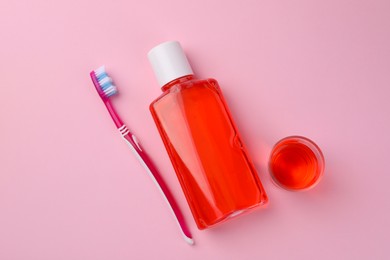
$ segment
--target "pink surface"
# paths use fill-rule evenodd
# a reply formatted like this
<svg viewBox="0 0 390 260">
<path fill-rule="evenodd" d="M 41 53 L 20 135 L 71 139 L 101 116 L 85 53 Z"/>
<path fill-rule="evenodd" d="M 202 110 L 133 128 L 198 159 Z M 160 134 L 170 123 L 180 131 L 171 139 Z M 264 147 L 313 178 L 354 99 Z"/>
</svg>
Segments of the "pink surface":
<svg viewBox="0 0 390 260">
<path fill-rule="evenodd" d="M 112 1 L 39 1 L 1 1 L 0 6 L 0 72 L 2 83 L 0 102 L 0 259 L 336 259 L 388 259 L 390 251 L 388 246 L 390 209 L 389 199 L 390 95 L 390 1 L 249 1 L 240 3 L 232 1 Z M 198 231 L 193 220 L 148 109 L 149 103 L 161 93 L 146 57 L 147 51 L 160 42 L 173 39 L 179 40 L 185 48 L 198 76 L 218 79 L 271 201 L 268 207 L 210 230 Z M 121 93 L 114 101 L 125 122 L 139 138 L 162 172 L 182 208 L 196 241 L 195 247 L 188 246 L 182 239 L 173 217 L 152 182 L 119 136 L 89 78 L 89 71 L 105 63 Z M 324 179 L 315 189 L 302 193 L 290 193 L 272 185 L 266 169 L 267 158 L 272 146 L 277 140 L 292 134 L 304 135 L 314 140 L 323 150 L 327 163 Z"/>
</svg>

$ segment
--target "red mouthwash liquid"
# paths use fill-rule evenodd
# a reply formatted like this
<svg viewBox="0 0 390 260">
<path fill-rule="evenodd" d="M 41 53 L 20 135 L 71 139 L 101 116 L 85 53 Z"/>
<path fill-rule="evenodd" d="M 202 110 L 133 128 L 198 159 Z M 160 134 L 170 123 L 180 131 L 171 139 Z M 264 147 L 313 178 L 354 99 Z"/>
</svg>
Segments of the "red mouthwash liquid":
<svg viewBox="0 0 390 260">
<path fill-rule="evenodd" d="M 296 136 L 284 138 L 276 144 L 272 150 L 269 165 L 271 175 L 276 183 L 284 188 L 291 190 L 301 190 L 310 188 L 317 184 L 323 174 L 324 166 L 324 157 L 318 146 L 313 142 L 307 138 Z"/>
</svg>

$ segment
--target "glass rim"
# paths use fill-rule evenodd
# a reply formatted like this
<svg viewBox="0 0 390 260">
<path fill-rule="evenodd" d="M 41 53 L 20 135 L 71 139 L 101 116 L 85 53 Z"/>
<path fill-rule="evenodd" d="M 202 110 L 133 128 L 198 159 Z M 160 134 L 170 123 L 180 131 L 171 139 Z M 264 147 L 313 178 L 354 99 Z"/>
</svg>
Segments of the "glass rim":
<svg viewBox="0 0 390 260">
<path fill-rule="evenodd" d="M 272 180 L 276 186 L 289 191 L 293 191 L 297 192 L 309 190 L 315 187 L 319 183 L 322 178 L 324 174 L 325 168 L 325 158 L 320 148 L 315 142 L 308 138 L 303 136 L 297 135 L 292 135 L 283 138 L 276 142 L 272 148 L 269 156 L 268 163 L 268 170 Z M 282 143 L 286 141 L 291 141 L 289 140 L 294 140 L 306 146 L 313 152 L 317 159 L 318 163 L 318 167 L 320 171 L 316 180 L 311 184 L 307 187 L 301 188 L 291 188 L 284 185 L 277 180 L 272 170 L 271 164 L 272 160 L 271 160 L 273 156 L 276 151 L 275 148 Z"/>
</svg>

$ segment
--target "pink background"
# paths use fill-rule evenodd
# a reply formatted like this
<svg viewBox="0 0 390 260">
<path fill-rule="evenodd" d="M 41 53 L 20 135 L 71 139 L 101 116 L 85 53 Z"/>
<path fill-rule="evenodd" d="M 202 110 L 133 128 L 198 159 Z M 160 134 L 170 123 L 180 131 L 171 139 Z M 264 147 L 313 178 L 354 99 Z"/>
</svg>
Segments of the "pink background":
<svg viewBox="0 0 390 260">
<path fill-rule="evenodd" d="M 248 259 L 388 259 L 390 224 L 389 184 L 390 110 L 390 1 L 309 0 L 243 1 L 201 0 L 195 1 L 124 1 L 79 0 L 61 1 L 38 0 L 32 1 L 4 1 L 0 2 L 0 72 L 2 84 L 0 99 L 0 259 Z M 270 199 L 268 207 L 206 231 L 198 231 L 148 109 L 149 103 L 161 93 L 146 57 L 147 51 L 158 43 L 174 39 L 182 43 L 198 76 L 218 79 Z M 125 122 L 131 127 L 163 173 L 183 211 L 196 241 L 196 247 L 188 246 L 182 239 L 170 211 L 152 182 L 117 133 L 87 74 L 104 63 L 119 88 L 120 94 L 114 101 Z M 273 144 L 279 139 L 292 134 L 304 135 L 314 140 L 323 150 L 327 163 L 324 179 L 313 191 L 293 193 L 279 189 L 272 184 L 266 168 L 267 157 Z"/>
</svg>

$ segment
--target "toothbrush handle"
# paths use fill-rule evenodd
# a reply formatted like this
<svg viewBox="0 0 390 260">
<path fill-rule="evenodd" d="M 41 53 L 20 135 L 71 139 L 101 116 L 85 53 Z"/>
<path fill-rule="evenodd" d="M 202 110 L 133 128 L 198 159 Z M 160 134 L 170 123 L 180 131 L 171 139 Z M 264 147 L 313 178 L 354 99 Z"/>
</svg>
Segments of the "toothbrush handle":
<svg viewBox="0 0 390 260">
<path fill-rule="evenodd" d="M 139 144 L 137 139 L 130 131 L 126 131 L 120 130 L 124 139 L 128 145 L 150 176 L 154 182 L 165 198 L 171 209 L 175 217 L 183 235 L 187 243 L 193 244 L 192 236 L 185 222 L 183 215 L 180 210 L 171 192 L 151 160 L 147 154 L 142 149 Z"/>
</svg>

